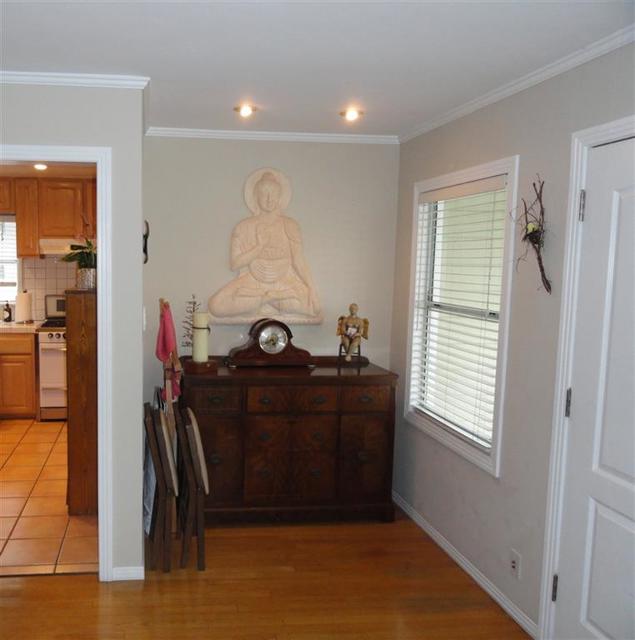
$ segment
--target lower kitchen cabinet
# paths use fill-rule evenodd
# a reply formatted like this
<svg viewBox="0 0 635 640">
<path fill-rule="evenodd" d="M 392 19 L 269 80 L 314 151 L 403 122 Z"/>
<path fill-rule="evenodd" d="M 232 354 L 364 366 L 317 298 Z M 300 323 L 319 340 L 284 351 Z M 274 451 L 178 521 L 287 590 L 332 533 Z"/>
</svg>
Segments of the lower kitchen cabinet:
<svg viewBox="0 0 635 640">
<path fill-rule="evenodd" d="M 396 374 L 371 364 L 358 369 L 333 366 L 333 358 L 316 358 L 316 368 L 228 369 L 220 364 L 214 373 L 201 375 L 186 373 L 183 379 L 182 405 L 191 407 L 198 419 L 210 480 L 211 489 L 205 507 L 207 521 L 292 520 L 375 518 L 390 520 L 394 515 L 391 492 Z"/>
<path fill-rule="evenodd" d="M 30 333 L 23 334 L 0 334 L 0 417 L 30 418 L 35 416 L 37 409 L 37 403 L 35 365 L 35 335 Z"/>
</svg>

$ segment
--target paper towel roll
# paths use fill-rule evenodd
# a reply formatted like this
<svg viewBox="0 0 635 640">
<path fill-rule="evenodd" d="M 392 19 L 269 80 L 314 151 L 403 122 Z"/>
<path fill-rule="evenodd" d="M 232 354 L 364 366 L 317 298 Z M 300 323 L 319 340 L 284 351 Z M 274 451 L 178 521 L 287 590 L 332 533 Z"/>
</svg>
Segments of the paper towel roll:
<svg viewBox="0 0 635 640">
<path fill-rule="evenodd" d="M 18 292 L 16 297 L 15 310 L 15 322 L 28 322 L 33 320 L 32 312 L 32 293 L 25 291 L 23 292 Z"/>
</svg>

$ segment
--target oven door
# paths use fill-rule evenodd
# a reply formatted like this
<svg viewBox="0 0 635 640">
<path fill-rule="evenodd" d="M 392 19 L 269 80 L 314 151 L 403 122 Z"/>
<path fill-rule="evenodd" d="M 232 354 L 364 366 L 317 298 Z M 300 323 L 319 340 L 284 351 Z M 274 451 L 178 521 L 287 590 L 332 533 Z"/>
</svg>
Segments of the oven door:
<svg viewBox="0 0 635 640">
<path fill-rule="evenodd" d="M 62 343 L 40 343 L 39 348 L 39 377 L 40 399 L 40 407 L 44 409 L 50 407 L 67 407 L 67 401 L 66 345 Z"/>
</svg>

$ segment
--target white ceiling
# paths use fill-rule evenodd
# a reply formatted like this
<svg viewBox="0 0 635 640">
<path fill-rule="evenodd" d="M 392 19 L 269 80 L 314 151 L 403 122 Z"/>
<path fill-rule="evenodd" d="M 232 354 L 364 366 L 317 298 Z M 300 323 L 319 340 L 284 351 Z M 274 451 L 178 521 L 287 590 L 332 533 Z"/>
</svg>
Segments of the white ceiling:
<svg viewBox="0 0 635 640">
<path fill-rule="evenodd" d="M 178 127 L 222 130 L 373 134 L 405 136 L 445 113 L 612 34 L 635 21 L 634 2 L 421 2 L 417 3 L 309 2 L 282 3 L 260 2 L 6 2 L 0 14 L 0 65 L 4 70 L 138 75 L 151 77 L 148 124 L 157 127 Z M 353 126 L 344 122 L 337 113 L 351 103 L 366 111 L 364 118 Z M 253 102 L 261 109 L 250 121 L 243 121 L 231 109 L 242 100 Z"/>
</svg>

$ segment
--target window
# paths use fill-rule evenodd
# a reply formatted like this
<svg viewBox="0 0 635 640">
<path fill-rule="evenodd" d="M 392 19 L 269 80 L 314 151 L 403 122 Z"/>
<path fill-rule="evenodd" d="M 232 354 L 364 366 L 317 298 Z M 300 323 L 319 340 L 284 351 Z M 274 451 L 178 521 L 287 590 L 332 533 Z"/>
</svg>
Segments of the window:
<svg viewBox="0 0 635 640">
<path fill-rule="evenodd" d="M 18 266 L 16 236 L 16 227 L 15 216 L 11 215 L 0 214 L 0 301 L 4 304 L 5 301 L 14 302 L 16 297 L 18 284 Z"/>
<path fill-rule="evenodd" d="M 510 217 L 515 195 L 516 157 L 421 183 L 416 184 L 413 238 L 413 274 L 411 290 L 409 365 L 406 404 L 406 418 L 443 443 L 497 476 L 504 381 L 508 291 L 511 277 L 510 263 L 513 252 L 513 222 Z"/>
</svg>

